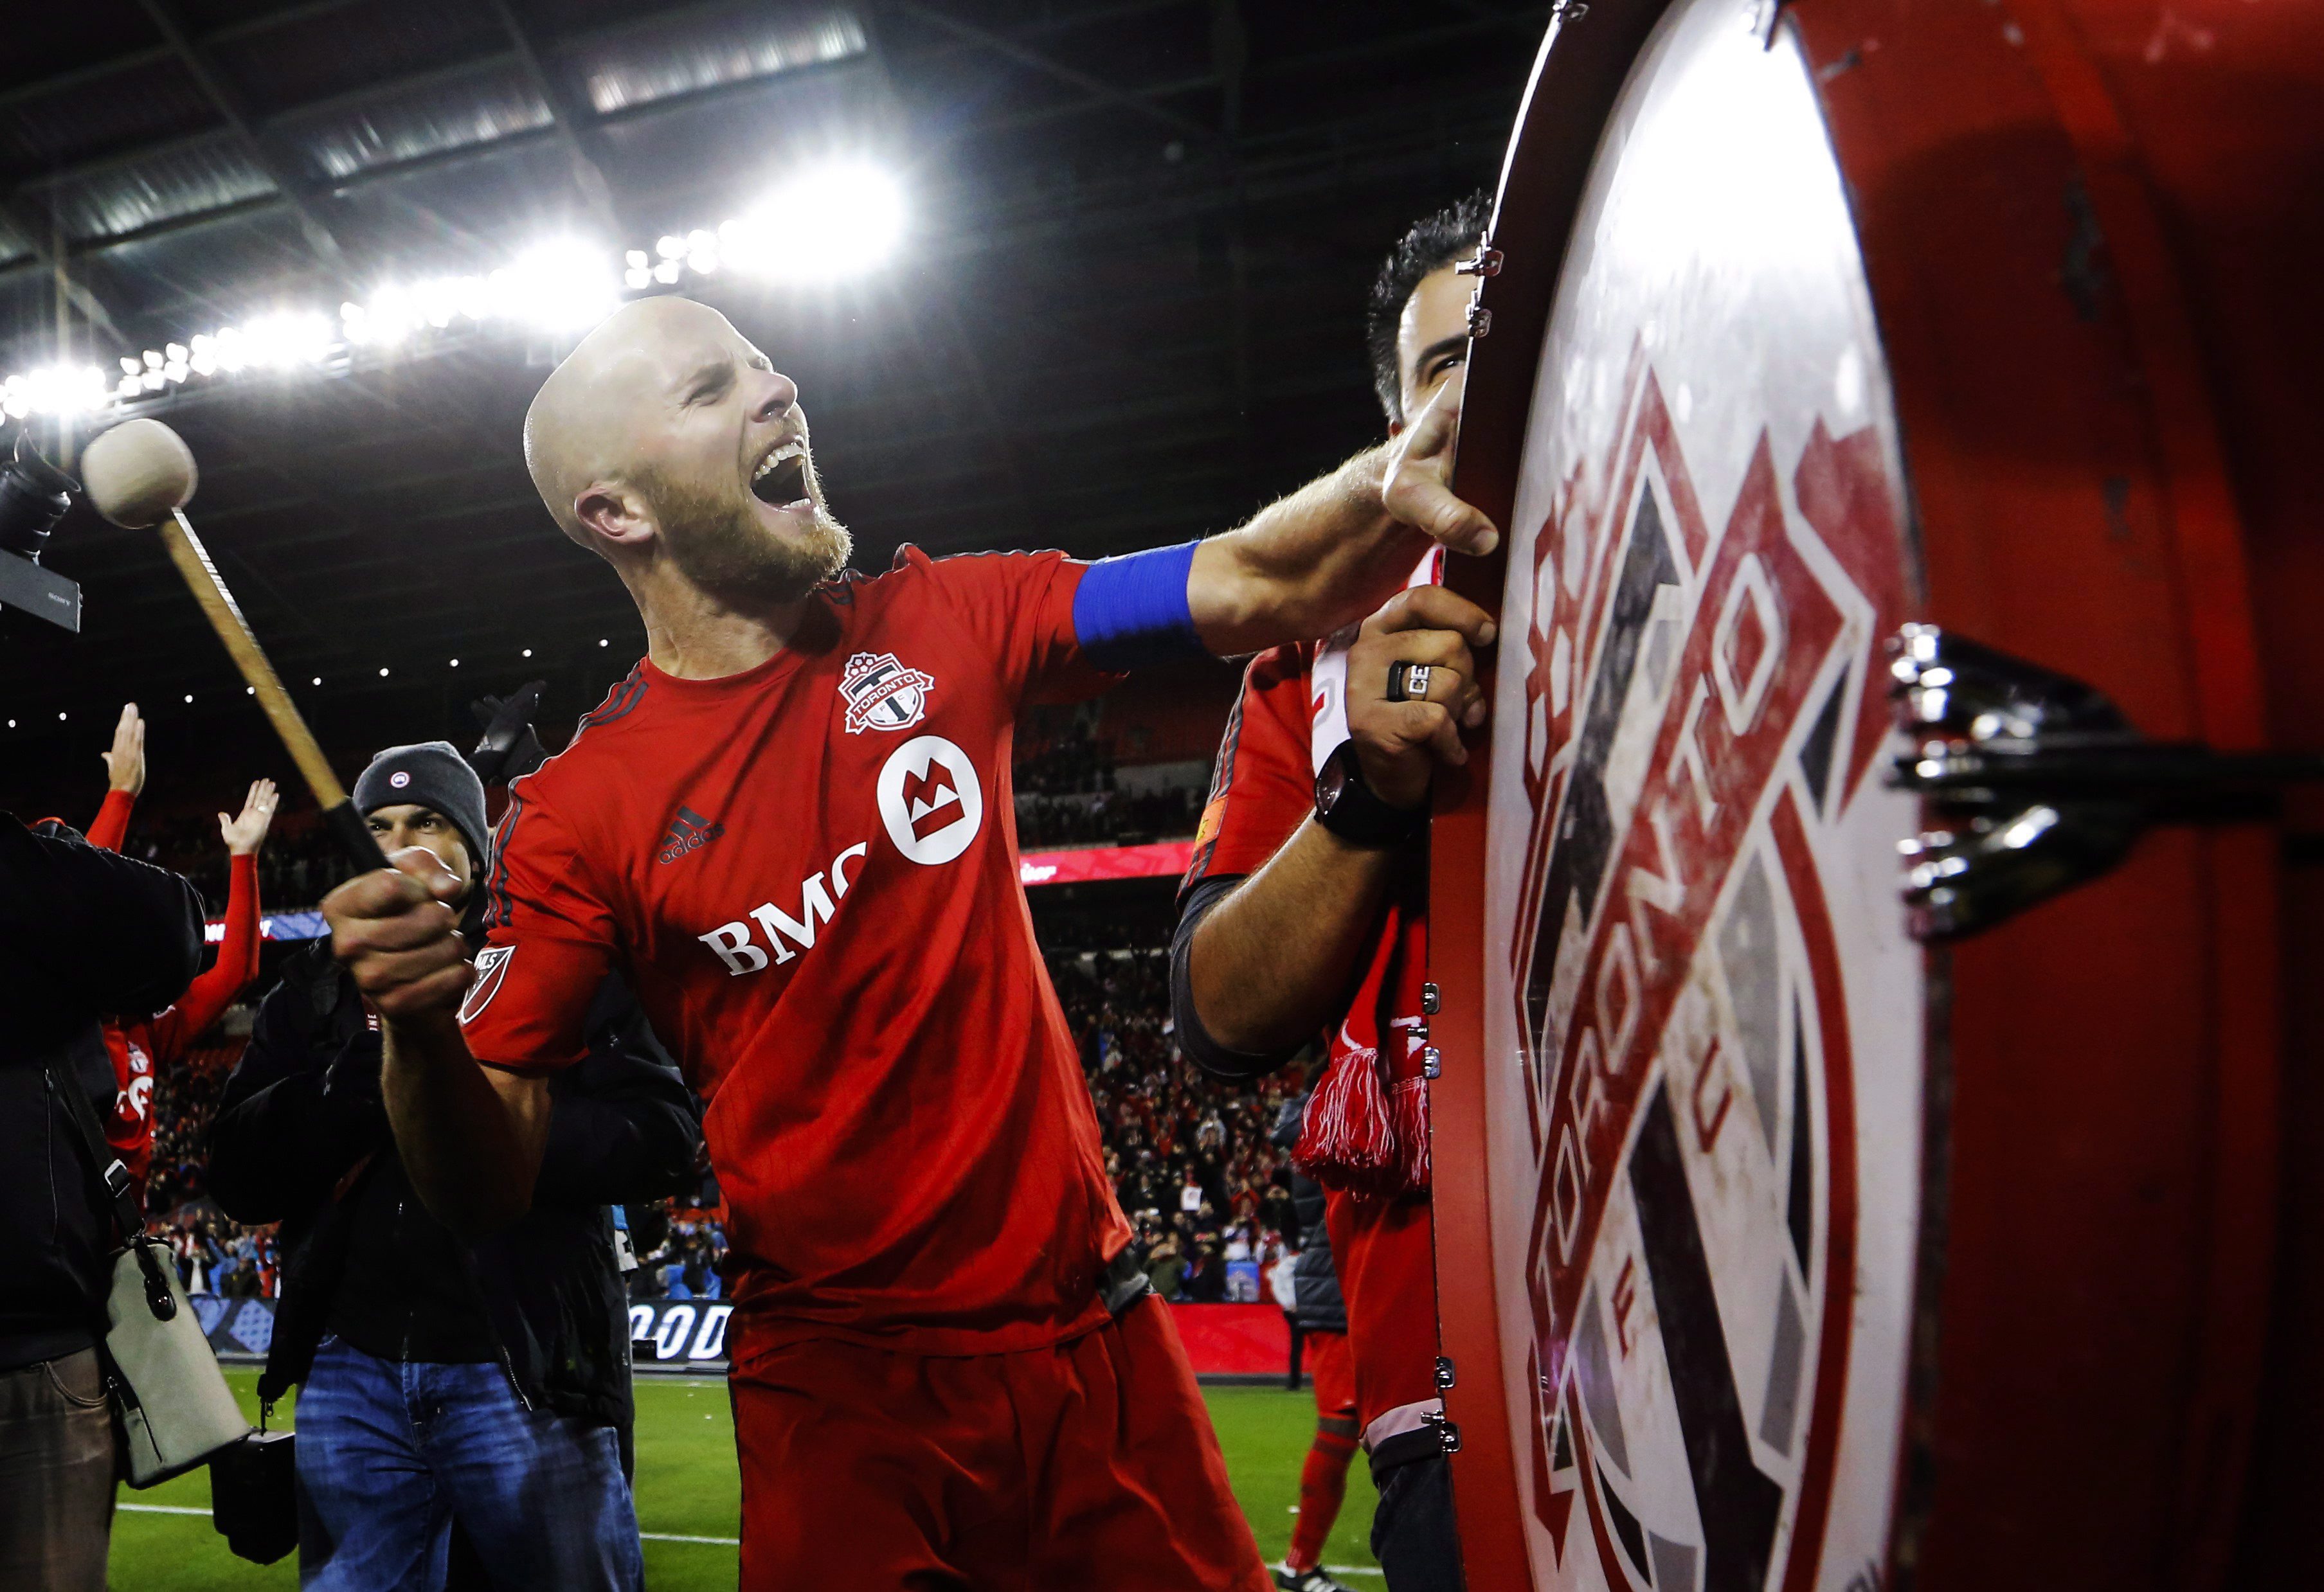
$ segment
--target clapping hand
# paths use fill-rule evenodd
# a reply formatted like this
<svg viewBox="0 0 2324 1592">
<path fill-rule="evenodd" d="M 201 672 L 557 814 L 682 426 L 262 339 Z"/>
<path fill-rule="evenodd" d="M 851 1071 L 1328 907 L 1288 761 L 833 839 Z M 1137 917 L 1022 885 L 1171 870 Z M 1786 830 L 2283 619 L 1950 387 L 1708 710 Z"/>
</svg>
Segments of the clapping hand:
<svg viewBox="0 0 2324 1592">
<path fill-rule="evenodd" d="M 144 748 L 145 727 L 135 703 L 129 703 L 123 707 L 109 750 L 100 755 L 107 768 L 108 789 L 134 796 L 143 791 L 146 772 Z"/>
<path fill-rule="evenodd" d="M 222 836 L 232 856 L 254 855 L 263 843 L 279 800 L 278 790 L 272 779 L 261 778 L 252 783 L 240 814 L 231 818 L 225 813 L 217 814 Z"/>
</svg>

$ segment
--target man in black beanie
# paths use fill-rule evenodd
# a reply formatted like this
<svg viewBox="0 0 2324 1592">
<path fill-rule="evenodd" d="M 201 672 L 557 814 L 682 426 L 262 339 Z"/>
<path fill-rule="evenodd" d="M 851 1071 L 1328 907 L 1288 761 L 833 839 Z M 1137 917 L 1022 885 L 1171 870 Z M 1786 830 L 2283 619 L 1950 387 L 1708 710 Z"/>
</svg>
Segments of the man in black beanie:
<svg viewBox="0 0 2324 1592">
<path fill-rule="evenodd" d="M 615 1256 L 609 1205 L 659 1199 L 693 1182 L 700 1136 L 692 1097 L 617 979 L 601 988 L 589 1020 L 590 1054 L 553 1099 L 549 1142 L 530 1213 L 513 1228 L 468 1247 L 435 1221 L 414 1194 L 393 1143 L 381 1095 L 379 1024 L 323 940 L 290 959 L 224 1093 L 212 1127 L 211 1187 L 221 1208 L 240 1221 L 282 1221 L 283 1288 L 260 1397 L 270 1403 L 297 1382 L 301 1584 L 356 1591 L 445 1586 L 455 1526 L 494 1586 L 638 1589 L 643 1574 L 624 1458 L 632 1416 L 626 1296 Z M 452 745 L 439 741 L 382 751 L 357 779 L 352 798 L 385 851 L 426 848 L 460 883 L 464 927 L 472 927 L 490 849 L 484 786 Z"/>
</svg>

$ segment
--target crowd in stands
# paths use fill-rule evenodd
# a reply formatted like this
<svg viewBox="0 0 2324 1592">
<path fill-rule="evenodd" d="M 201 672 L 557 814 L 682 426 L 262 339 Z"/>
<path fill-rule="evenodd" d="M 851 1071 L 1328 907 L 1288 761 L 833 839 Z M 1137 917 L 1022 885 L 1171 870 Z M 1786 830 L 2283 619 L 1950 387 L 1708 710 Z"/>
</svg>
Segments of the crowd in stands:
<svg viewBox="0 0 2324 1592">
<path fill-rule="evenodd" d="M 1132 792 L 1119 789 L 1113 744 L 1095 730 L 1088 715 L 1076 713 L 1052 726 L 1038 713 L 1023 729 L 1013 765 L 1019 841 L 1023 848 L 1132 844 L 1192 834 L 1199 818 L 1204 793 L 1192 787 Z"/>
<path fill-rule="evenodd" d="M 148 1210 L 170 1213 L 206 1195 L 206 1137 L 212 1113 L 249 1030 L 250 1006 L 228 1012 L 205 1043 L 197 1045 L 181 1063 L 163 1068 L 155 1080 L 152 1100 L 154 1135 L 146 1192 Z"/>
<path fill-rule="evenodd" d="M 314 906 L 347 871 L 340 853 L 313 812 L 278 815 L 257 858 L 261 905 L 268 912 Z M 126 853 L 179 872 L 197 885 L 213 918 L 226 910 L 229 864 L 215 817 L 202 811 L 172 814 L 150 803 L 141 805 L 124 848 Z"/>
<path fill-rule="evenodd" d="M 273 1226 L 246 1228 L 228 1219 L 205 1201 L 179 1208 L 161 1232 L 176 1258 L 180 1281 L 190 1294 L 212 1293 L 230 1298 L 275 1298 L 278 1292 L 278 1254 Z"/>
<path fill-rule="evenodd" d="M 1167 950 L 1151 945 L 1127 950 L 1047 953 L 1048 970 L 1079 1046 L 1118 1200 L 1133 1226 L 1138 1259 L 1163 1297 L 1197 1303 L 1263 1298 L 1259 1281 L 1286 1251 L 1287 1232 L 1296 1235 L 1285 1154 L 1272 1144 L 1273 1126 L 1299 1083 L 1289 1072 L 1240 1089 L 1202 1074 L 1176 1050 L 1168 1021 Z"/>
<path fill-rule="evenodd" d="M 1136 793 L 1115 791 L 1059 796 L 1019 792 L 1016 803 L 1019 845 L 1028 850 L 1069 845 L 1101 846 L 1135 844 L 1194 834 L 1200 814 L 1203 794 L 1189 787 Z"/>
</svg>

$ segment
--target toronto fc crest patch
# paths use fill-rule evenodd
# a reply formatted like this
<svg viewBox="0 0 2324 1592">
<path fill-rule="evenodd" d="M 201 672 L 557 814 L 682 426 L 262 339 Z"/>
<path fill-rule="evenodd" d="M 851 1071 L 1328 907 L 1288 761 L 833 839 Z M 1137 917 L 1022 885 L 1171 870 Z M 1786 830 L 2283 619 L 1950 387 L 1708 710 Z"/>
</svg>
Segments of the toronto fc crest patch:
<svg viewBox="0 0 2324 1592">
<path fill-rule="evenodd" d="M 919 722 L 926 714 L 927 695 L 936 683 L 927 674 L 902 665 L 892 653 L 858 653 L 848 658 L 839 687 L 847 703 L 844 725 L 849 733 L 859 733 L 867 729 L 901 731 Z"/>
</svg>

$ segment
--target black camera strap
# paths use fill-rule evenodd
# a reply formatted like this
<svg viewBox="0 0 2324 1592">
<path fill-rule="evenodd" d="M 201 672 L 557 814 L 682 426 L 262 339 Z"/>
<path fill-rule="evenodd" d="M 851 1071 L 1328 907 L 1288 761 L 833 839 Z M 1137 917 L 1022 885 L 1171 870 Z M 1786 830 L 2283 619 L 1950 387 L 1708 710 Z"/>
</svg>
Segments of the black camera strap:
<svg viewBox="0 0 2324 1592">
<path fill-rule="evenodd" d="M 177 1303 L 156 1252 L 161 1246 L 145 1239 L 145 1219 L 140 1198 L 124 1163 L 112 1150 L 88 1096 L 72 1077 L 60 1078 L 53 1063 L 44 1068 L 51 1092 L 60 1092 L 104 1186 L 110 1201 L 122 1247 L 137 1254 L 147 1304 L 156 1321 L 168 1321 L 176 1314 Z"/>
<path fill-rule="evenodd" d="M 144 1218 L 141 1201 L 125 1164 L 113 1152 L 85 1090 L 70 1077 L 60 1079 L 53 1063 L 45 1068 L 51 1091 L 60 1094 L 106 1190 L 123 1245 L 126 1245 L 143 1234 Z"/>
</svg>

